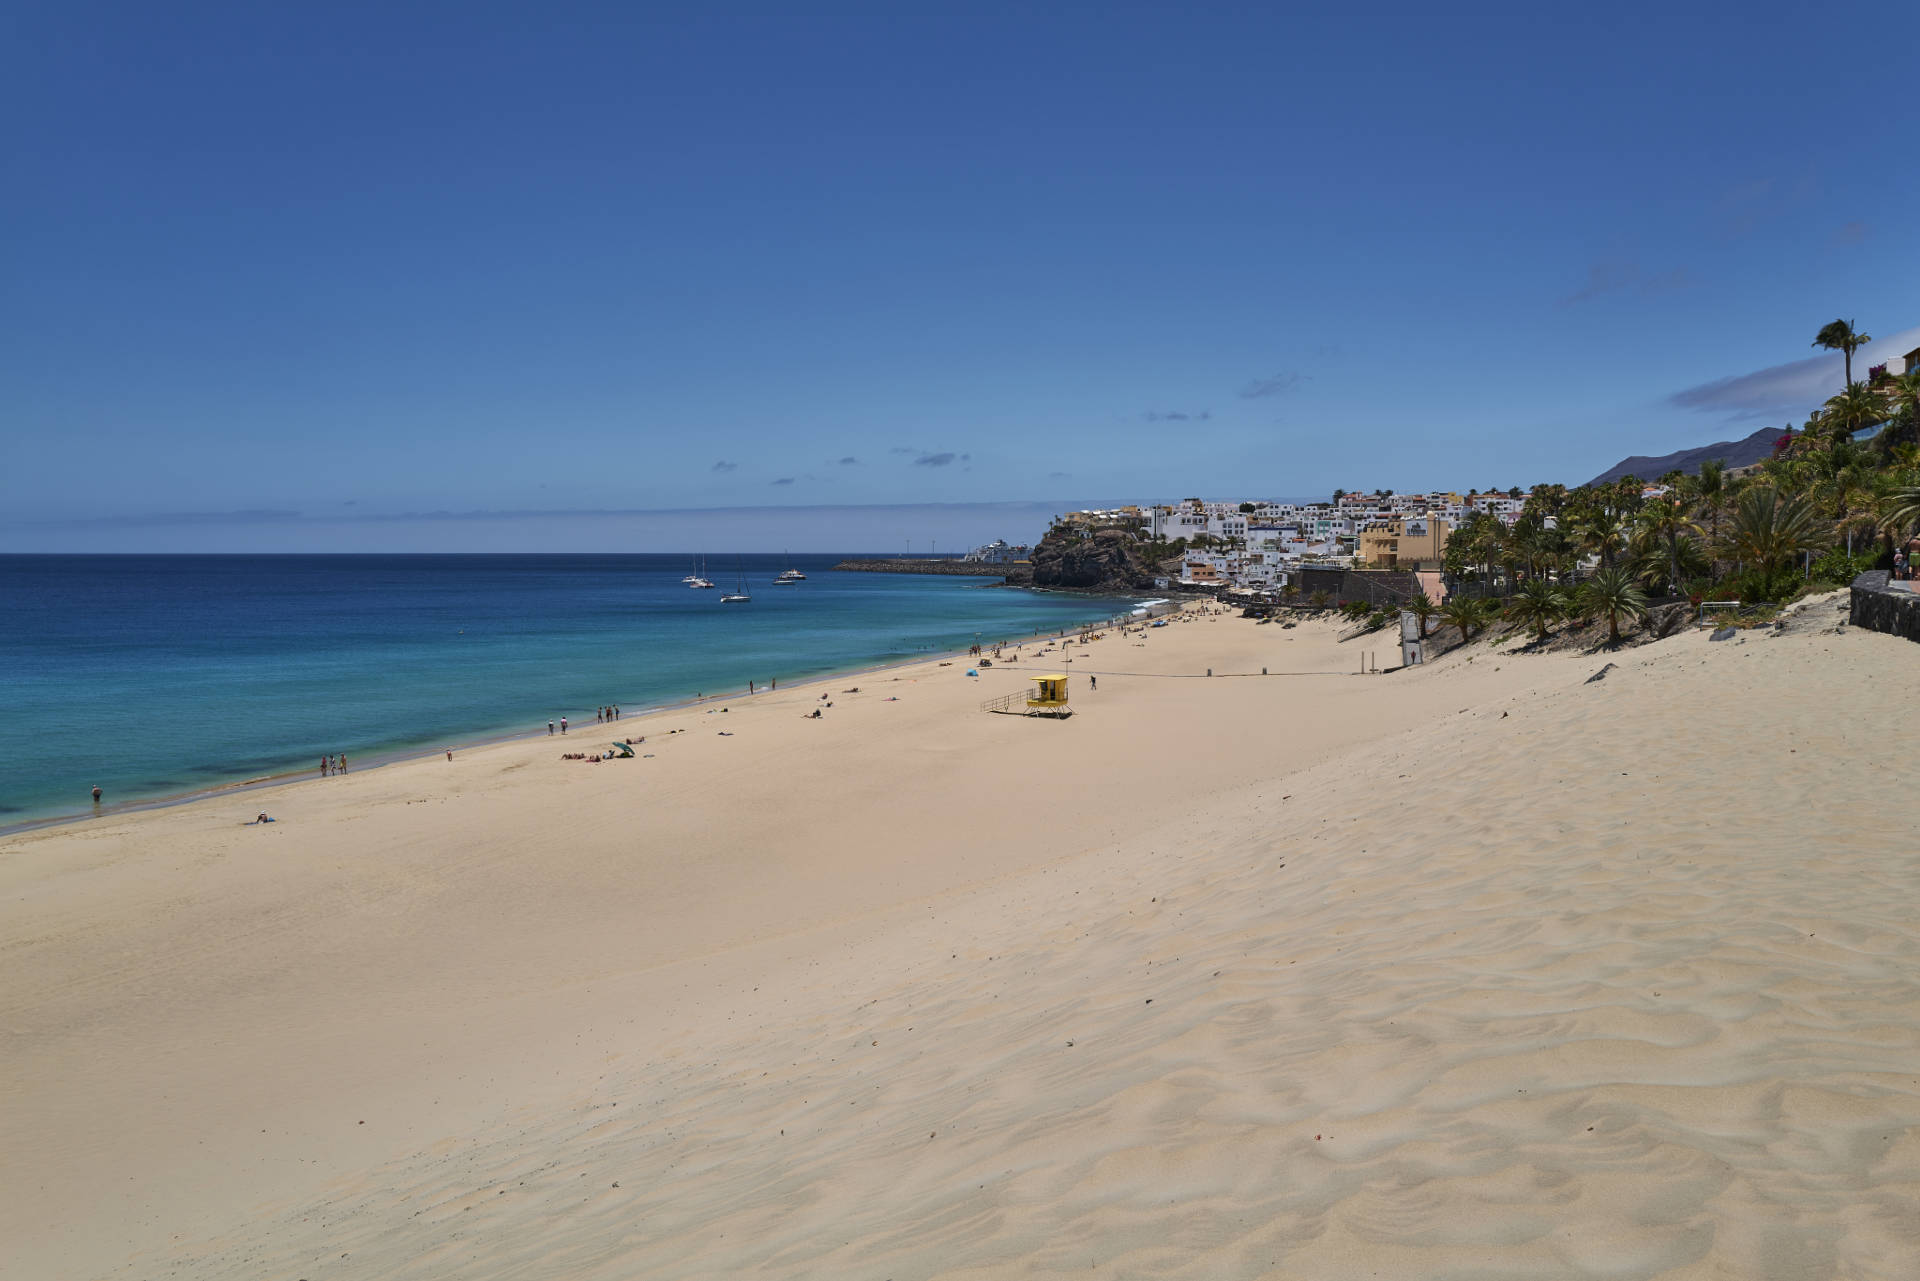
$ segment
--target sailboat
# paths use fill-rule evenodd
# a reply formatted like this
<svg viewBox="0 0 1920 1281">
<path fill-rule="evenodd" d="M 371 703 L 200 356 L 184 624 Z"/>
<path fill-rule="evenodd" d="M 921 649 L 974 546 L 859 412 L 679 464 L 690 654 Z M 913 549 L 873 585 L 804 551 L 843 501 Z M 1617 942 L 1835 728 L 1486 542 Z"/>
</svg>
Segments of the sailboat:
<svg viewBox="0 0 1920 1281">
<path fill-rule="evenodd" d="M 787 560 L 787 567 L 773 580 L 775 585 L 792 585 L 804 581 L 807 576 L 801 571 L 793 567 L 789 556 Z"/>
<path fill-rule="evenodd" d="M 716 584 L 704 576 L 704 567 L 702 566 L 694 575 L 684 580 L 692 589 L 715 589 Z"/>
<path fill-rule="evenodd" d="M 736 590 L 723 595 L 720 599 L 720 603 L 751 603 L 751 597 L 748 593 L 744 579 L 743 567 L 738 573 Z"/>
</svg>

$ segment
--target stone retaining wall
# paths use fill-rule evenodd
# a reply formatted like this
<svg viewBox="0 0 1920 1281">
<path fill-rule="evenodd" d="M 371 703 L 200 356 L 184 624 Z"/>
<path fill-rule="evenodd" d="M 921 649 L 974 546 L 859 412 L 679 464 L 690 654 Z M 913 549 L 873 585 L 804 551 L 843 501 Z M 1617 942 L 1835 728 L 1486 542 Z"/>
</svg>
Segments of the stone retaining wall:
<svg viewBox="0 0 1920 1281">
<path fill-rule="evenodd" d="M 1867 571 L 1855 578 L 1850 589 L 1850 622 L 1855 626 L 1920 642 L 1920 594 L 1889 588 L 1889 571 Z"/>
</svg>

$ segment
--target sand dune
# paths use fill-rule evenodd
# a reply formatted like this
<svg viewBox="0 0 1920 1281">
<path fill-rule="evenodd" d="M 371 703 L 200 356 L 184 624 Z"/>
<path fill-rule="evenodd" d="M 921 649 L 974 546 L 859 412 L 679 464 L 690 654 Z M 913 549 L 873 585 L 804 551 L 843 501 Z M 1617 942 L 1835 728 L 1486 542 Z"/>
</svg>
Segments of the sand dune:
<svg viewBox="0 0 1920 1281">
<path fill-rule="evenodd" d="M 1920 734 L 1898 695 L 1920 670 L 1920 647 L 1849 629 L 1713 644 L 1693 633 L 1619 656 L 1605 681 L 1585 683 L 1602 659 L 1480 651 L 1412 672 L 1363 679 L 1330 631 L 1215 619 L 1095 644 L 1072 667 L 1104 674 L 1083 715 L 1056 727 L 969 710 L 1021 672 L 976 681 L 932 664 L 861 684 L 818 723 L 798 719 L 820 691 L 800 688 L 713 714 L 677 712 L 647 730 L 653 761 L 564 767 L 544 740 L 289 789 L 273 829 L 241 829 L 210 804 L 0 842 L 5 937 L 6 1233 L 22 1276 L 342 1277 L 1422 1277 L 1907 1278 L 1920 1274 L 1920 868 L 1898 793 Z M 1262 666 L 1323 676 L 1187 678 Z"/>
</svg>

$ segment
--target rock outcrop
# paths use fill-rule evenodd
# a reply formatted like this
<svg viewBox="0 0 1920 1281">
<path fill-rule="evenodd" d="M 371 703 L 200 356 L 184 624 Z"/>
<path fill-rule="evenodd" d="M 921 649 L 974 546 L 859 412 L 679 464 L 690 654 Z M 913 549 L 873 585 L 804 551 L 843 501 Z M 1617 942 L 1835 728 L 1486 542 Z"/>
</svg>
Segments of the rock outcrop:
<svg viewBox="0 0 1920 1281">
<path fill-rule="evenodd" d="M 1114 529 L 1101 530 L 1088 535 L 1076 530 L 1051 530 L 1031 554 L 1031 584 L 1036 587 L 1123 592 L 1151 590 L 1154 574 L 1141 558 L 1139 541 L 1124 530 Z"/>
</svg>

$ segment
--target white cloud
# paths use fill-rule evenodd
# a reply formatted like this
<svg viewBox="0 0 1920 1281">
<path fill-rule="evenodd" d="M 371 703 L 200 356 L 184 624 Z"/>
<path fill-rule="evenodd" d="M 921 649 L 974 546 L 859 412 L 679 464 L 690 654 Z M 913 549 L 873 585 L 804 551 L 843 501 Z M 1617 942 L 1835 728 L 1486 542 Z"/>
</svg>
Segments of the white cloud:
<svg viewBox="0 0 1920 1281">
<path fill-rule="evenodd" d="M 1840 390 L 1845 361 L 1839 353 L 1823 353 L 1819 355 L 1705 383 L 1673 394 L 1668 401 L 1679 407 L 1725 415 L 1734 420 L 1756 420 L 1781 417 L 1802 417 Z M 1863 378 L 1867 368 L 1920 346 L 1920 327 L 1912 328 L 1876 340 L 1854 354 L 1853 367 L 1855 378 Z"/>
</svg>

